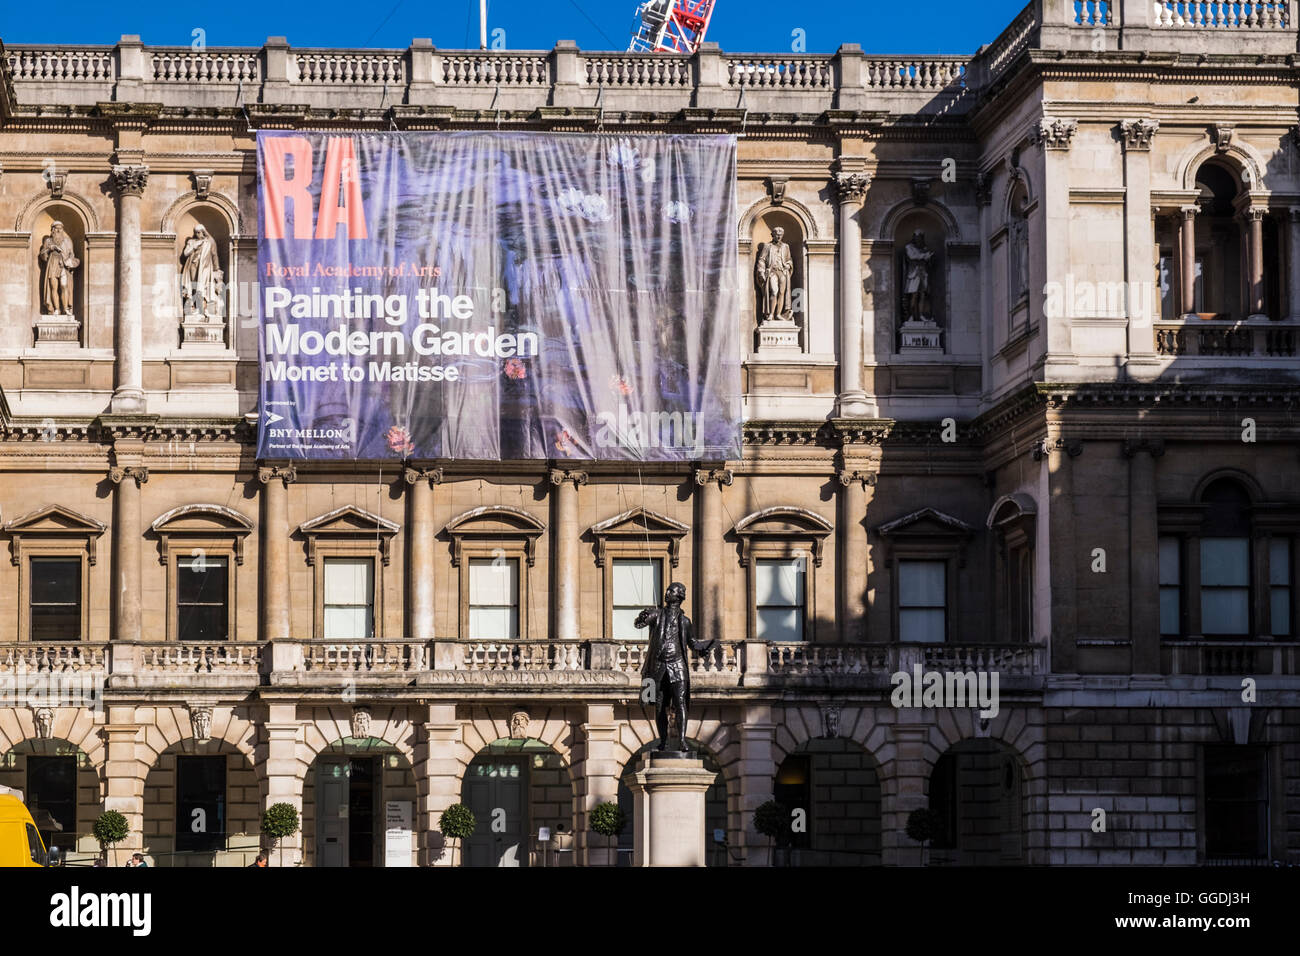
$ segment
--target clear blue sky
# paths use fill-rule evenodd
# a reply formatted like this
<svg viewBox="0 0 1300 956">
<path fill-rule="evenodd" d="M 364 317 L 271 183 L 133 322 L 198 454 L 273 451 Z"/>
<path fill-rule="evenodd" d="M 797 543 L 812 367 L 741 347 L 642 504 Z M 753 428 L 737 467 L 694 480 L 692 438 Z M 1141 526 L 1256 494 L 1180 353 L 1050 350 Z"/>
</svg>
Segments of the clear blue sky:
<svg viewBox="0 0 1300 956">
<path fill-rule="evenodd" d="M 412 37 L 430 37 L 439 48 L 461 48 L 478 46 L 477 0 L 211 0 L 205 3 L 147 0 L 119 4 L 102 0 L 66 0 L 54 5 L 26 0 L 0 0 L 0 40 L 10 43 L 73 43 L 112 44 L 122 34 L 139 34 L 148 45 L 190 45 L 193 29 L 203 28 L 209 46 L 259 46 L 268 35 L 285 35 L 293 46 L 405 48 Z M 770 0 L 718 0 L 708 38 L 733 52 L 790 52 L 795 30 L 803 30 L 807 52 L 833 52 L 841 42 L 858 42 L 867 53 L 928 53 L 967 54 L 992 41 L 1022 8 L 1027 0 L 809 0 L 793 3 Z M 570 39 L 591 50 L 626 49 L 638 0 L 490 0 L 489 28 L 502 28 L 508 49 L 550 49 L 558 39 Z"/>
</svg>

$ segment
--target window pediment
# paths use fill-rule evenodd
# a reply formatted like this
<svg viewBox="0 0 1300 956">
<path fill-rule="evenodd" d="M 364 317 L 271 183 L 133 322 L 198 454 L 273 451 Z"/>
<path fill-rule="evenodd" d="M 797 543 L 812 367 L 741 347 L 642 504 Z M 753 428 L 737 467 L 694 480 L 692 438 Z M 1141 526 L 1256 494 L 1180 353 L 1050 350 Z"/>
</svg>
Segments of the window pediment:
<svg viewBox="0 0 1300 956">
<path fill-rule="evenodd" d="M 750 514 L 736 523 L 733 532 L 742 542 L 741 566 L 748 566 L 755 541 L 781 543 L 788 545 L 804 544 L 811 549 L 815 566 L 822 566 L 823 539 L 833 530 L 833 525 L 820 515 L 810 510 L 793 506 L 775 506 Z"/>
<path fill-rule="evenodd" d="M 597 566 L 604 567 L 610 542 L 627 542 L 634 543 L 648 541 L 667 546 L 671 565 L 678 567 L 680 554 L 680 539 L 689 532 L 688 526 L 669 517 L 647 509 L 638 507 L 592 525 L 588 532 L 597 543 L 596 556 Z"/>
<path fill-rule="evenodd" d="M 466 542 L 483 544 L 495 541 L 512 541 L 522 544 L 528 566 L 535 565 L 536 539 L 545 531 L 545 525 L 539 519 L 524 510 L 504 505 L 480 507 L 463 513 L 450 521 L 443 530 L 452 543 L 452 566 L 460 566 Z"/>
<path fill-rule="evenodd" d="M 353 505 L 347 505 L 302 523 L 297 531 L 306 538 L 308 543 L 307 565 L 315 565 L 319 541 L 353 540 L 372 537 L 377 538 L 383 565 L 388 566 L 391 556 L 391 538 L 400 529 L 398 524 Z"/>
<path fill-rule="evenodd" d="M 905 538 L 932 537 L 965 537 L 974 533 L 974 528 L 962 520 L 932 508 L 927 507 L 881 525 L 876 529 L 879 534 L 886 537 Z"/>
<path fill-rule="evenodd" d="M 4 530 L 11 536 L 11 561 L 15 566 L 21 563 L 24 536 L 59 537 L 84 540 L 89 563 L 94 564 L 96 560 L 95 539 L 106 531 L 106 524 L 60 505 L 54 504 L 13 519 L 4 526 Z"/>
<path fill-rule="evenodd" d="M 166 565 L 170 554 L 176 549 L 183 550 L 187 545 L 206 551 L 208 544 L 222 542 L 231 546 L 236 565 L 242 565 L 244 560 L 244 538 L 253 530 L 253 522 L 241 513 L 223 505 L 198 503 L 178 507 L 162 514 L 152 522 L 151 527 L 160 540 L 159 563 Z"/>
<path fill-rule="evenodd" d="M 1017 547 L 1025 545 L 1032 546 L 1034 540 L 1037 510 L 1035 501 L 1028 495 L 1021 493 L 1014 493 L 1000 497 L 990 511 L 986 521 L 986 528 L 997 532 L 1008 546 Z"/>
</svg>

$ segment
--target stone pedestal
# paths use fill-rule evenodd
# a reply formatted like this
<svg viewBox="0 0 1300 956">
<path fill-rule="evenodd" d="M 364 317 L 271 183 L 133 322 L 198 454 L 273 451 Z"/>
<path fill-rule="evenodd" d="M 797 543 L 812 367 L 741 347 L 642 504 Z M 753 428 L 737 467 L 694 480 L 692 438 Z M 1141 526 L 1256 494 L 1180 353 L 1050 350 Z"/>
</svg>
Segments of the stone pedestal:
<svg viewBox="0 0 1300 956">
<path fill-rule="evenodd" d="M 799 337 L 800 333 L 798 324 L 792 320 L 771 320 L 760 323 L 758 328 L 759 338 L 758 352 L 765 355 L 776 353 L 788 356 L 801 354 Z"/>
<path fill-rule="evenodd" d="M 707 861 L 706 816 L 706 791 L 714 781 L 716 773 L 704 769 L 702 759 L 689 755 L 650 753 L 643 757 L 629 784 L 634 796 L 634 866 L 705 866 Z"/>
<path fill-rule="evenodd" d="M 42 348 L 51 346 L 74 349 L 80 347 L 80 321 L 73 316 L 40 314 L 35 326 L 35 345 Z"/>
<path fill-rule="evenodd" d="M 901 339 L 899 352 L 925 352 L 942 354 L 942 329 L 932 320 L 920 319 L 922 320 L 909 320 L 900 327 Z"/>
<path fill-rule="evenodd" d="M 186 350 L 205 351 L 222 351 L 226 348 L 224 320 L 220 314 L 191 312 L 185 314 L 182 320 L 181 348 Z"/>
</svg>

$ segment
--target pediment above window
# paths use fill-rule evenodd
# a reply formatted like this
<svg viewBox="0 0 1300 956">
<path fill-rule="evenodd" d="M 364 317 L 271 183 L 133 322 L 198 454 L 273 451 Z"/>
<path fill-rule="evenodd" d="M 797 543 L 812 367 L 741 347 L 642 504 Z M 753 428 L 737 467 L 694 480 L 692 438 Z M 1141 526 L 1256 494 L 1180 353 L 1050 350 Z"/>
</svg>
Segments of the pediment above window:
<svg viewBox="0 0 1300 956">
<path fill-rule="evenodd" d="M 204 553 L 215 545 L 222 544 L 232 550 L 236 565 L 242 565 L 244 560 L 244 539 L 254 528 L 253 522 L 241 513 L 223 505 L 197 503 L 178 507 L 164 513 L 154 520 L 151 527 L 160 540 L 160 563 L 167 564 L 169 555 L 175 551 Z"/>
<path fill-rule="evenodd" d="M 522 544 L 529 567 L 535 564 L 536 539 L 545 531 L 545 525 L 536 517 L 521 509 L 503 505 L 474 508 L 452 519 L 443 530 L 452 543 L 452 566 L 460 566 L 466 542 L 471 544 L 486 545 L 496 542 Z"/>
<path fill-rule="evenodd" d="M 996 532 L 1008 547 L 1032 546 L 1035 538 L 1036 516 L 1037 508 L 1033 498 L 1023 493 L 1014 493 L 1000 497 L 990 510 L 985 527 Z"/>
<path fill-rule="evenodd" d="M 962 520 L 932 508 L 927 507 L 880 525 L 876 531 L 881 535 L 887 537 L 914 537 L 931 536 L 964 537 L 973 534 L 974 528 Z"/>
<path fill-rule="evenodd" d="M 742 542 L 741 564 L 747 566 L 755 542 L 782 543 L 789 547 L 805 546 L 812 551 L 815 566 L 822 565 L 823 539 L 833 531 L 832 523 L 815 512 L 794 506 L 776 506 L 752 513 L 736 523 L 733 532 Z"/>
<path fill-rule="evenodd" d="M 50 505 L 36 511 L 14 518 L 3 527 L 11 537 L 11 561 L 15 566 L 21 563 L 24 537 L 48 539 L 70 539 L 84 542 L 89 563 L 94 564 L 96 559 L 95 544 L 97 537 L 106 531 L 106 524 L 60 505 Z"/>
<path fill-rule="evenodd" d="M 679 563 L 680 539 L 689 532 L 688 526 L 664 515 L 644 508 L 638 507 L 592 525 L 588 532 L 596 542 L 596 558 L 598 566 L 604 566 L 610 542 L 635 544 L 645 542 L 667 547 L 671 565 L 676 568 Z"/>
<path fill-rule="evenodd" d="M 391 539 L 400 528 L 396 523 L 353 505 L 347 505 L 302 523 L 297 531 L 306 538 L 308 543 L 307 564 L 314 565 L 319 541 L 354 540 L 373 538 L 377 540 L 383 564 L 387 567 L 391 558 Z"/>
</svg>

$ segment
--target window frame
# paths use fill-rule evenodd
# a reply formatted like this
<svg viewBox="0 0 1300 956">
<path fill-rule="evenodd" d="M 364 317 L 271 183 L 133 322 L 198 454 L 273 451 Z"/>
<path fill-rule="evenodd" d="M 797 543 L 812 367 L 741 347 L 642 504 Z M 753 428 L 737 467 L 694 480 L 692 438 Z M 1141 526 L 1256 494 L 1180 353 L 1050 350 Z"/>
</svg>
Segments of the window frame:
<svg viewBox="0 0 1300 956">
<path fill-rule="evenodd" d="M 812 556 L 806 552 L 792 547 L 779 557 L 759 551 L 751 557 L 752 567 L 749 574 L 750 584 L 750 597 L 754 639 L 778 644 L 793 643 L 806 643 L 812 641 L 809 608 L 812 573 Z M 759 565 L 766 563 L 786 564 L 796 560 L 803 561 L 804 597 L 803 605 L 763 605 L 767 607 L 798 607 L 802 618 L 802 637 L 789 641 L 758 635 L 759 607 L 757 600 L 757 578 Z"/>
<path fill-rule="evenodd" d="M 227 571 L 227 625 L 225 642 L 237 641 L 239 637 L 238 601 L 240 570 L 244 562 L 244 539 L 253 530 L 253 521 L 233 509 L 216 504 L 191 504 L 172 509 L 156 518 L 150 527 L 158 538 L 159 562 L 166 570 L 167 618 L 167 639 L 172 642 L 180 641 L 179 610 L 179 561 L 199 556 L 226 559 Z"/>
<path fill-rule="evenodd" d="M 32 576 L 30 558 L 78 558 L 81 563 L 80 621 L 78 643 L 92 640 L 90 611 L 91 569 L 97 563 L 96 539 L 106 531 L 108 525 L 59 505 L 51 505 L 12 520 L 5 525 L 5 530 L 10 536 L 11 564 L 18 569 L 18 642 L 32 641 L 30 607 Z"/>
<path fill-rule="evenodd" d="M 467 511 L 449 521 L 442 534 L 450 541 L 452 564 L 458 573 L 457 637 L 463 641 L 469 641 L 470 560 L 502 557 L 519 560 L 519 641 L 527 641 L 534 636 L 531 601 L 532 581 L 531 574 L 536 563 L 537 540 L 544 532 L 546 527 L 541 520 L 521 509 L 503 505 L 495 505 Z M 544 632 L 546 627 L 544 620 L 537 628 Z"/>
<path fill-rule="evenodd" d="M 398 524 L 353 505 L 346 505 L 302 523 L 297 530 L 307 543 L 307 565 L 313 570 L 313 639 L 324 640 L 325 576 L 325 561 L 329 558 L 370 558 L 373 562 L 373 634 L 365 640 L 382 641 L 386 634 L 386 588 L 385 571 L 391 562 L 391 538 L 400 530 Z"/>
<path fill-rule="evenodd" d="M 895 579 L 894 622 L 895 632 L 898 643 L 910 645 L 940 645 L 949 643 L 951 634 L 951 604 L 953 592 L 952 571 L 949 560 L 941 557 L 923 557 L 910 556 L 898 558 L 895 564 Z M 903 566 L 913 564 L 936 564 L 942 567 L 944 575 L 944 603 L 940 605 L 913 605 L 903 606 L 901 602 L 901 580 L 903 576 Z M 939 642 L 908 640 L 903 637 L 901 624 L 906 610 L 934 610 L 939 609 L 943 611 L 943 636 Z"/>
<path fill-rule="evenodd" d="M 689 526 L 649 509 L 637 507 L 593 525 L 587 531 L 595 545 L 596 563 L 602 574 L 602 631 L 607 641 L 615 641 L 614 624 L 613 562 L 620 560 L 657 560 L 660 565 L 661 588 L 665 589 L 677 579 L 676 570 L 679 566 L 681 539 L 689 533 Z M 661 593 L 652 602 L 656 604 L 663 598 Z"/>
<path fill-rule="evenodd" d="M 87 591 L 86 584 L 86 570 L 84 560 L 77 554 L 54 554 L 43 553 L 28 555 L 27 562 L 28 580 L 24 616 L 27 622 L 28 632 L 33 639 L 44 643 L 66 643 L 86 640 L 85 632 Z M 57 602 L 35 602 L 34 588 L 37 582 L 37 575 L 33 567 L 39 562 L 46 563 L 58 562 L 73 565 L 78 569 L 76 616 L 78 618 L 77 635 L 70 638 L 35 638 L 35 610 L 38 606 L 45 607 L 68 606 Z"/>
<path fill-rule="evenodd" d="M 884 543 L 884 565 L 889 569 L 890 617 L 891 636 L 895 643 L 903 644 L 900 622 L 900 584 L 899 561 L 941 561 L 945 563 L 945 592 L 946 608 L 944 645 L 959 640 L 979 640 L 973 634 L 968 638 L 954 633 L 954 623 L 962 619 L 962 607 L 959 598 L 959 577 L 961 569 L 965 567 L 966 550 L 975 528 L 957 518 L 927 507 L 879 526 L 877 531 Z"/>
<path fill-rule="evenodd" d="M 320 639 L 339 641 L 376 640 L 380 630 L 378 605 L 379 601 L 379 571 L 376 558 L 373 554 L 359 553 L 334 553 L 334 549 L 330 548 L 318 556 L 320 586 L 318 606 L 319 622 L 317 633 Z M 339 560 L 354 561 L 369 561 L 371 570 L 369 607 L 371 624 L 369 635 L 361 638 L 330 638 L 325 634 L 326 612 L 327 607 L 360 607 L 366 605 L 346 604 L 329 604 L 326 586 L 327 568 L 330 562 Z"/>
<path fill-rule="evenodd" d="M 465 622 L 464 633 L 467 639 L 475 641 L 492 641 L 497 640 L 518 641 L 524 638 L 525 626 L 523 612 L 523 583 L 525 576 L 522 563 L 518 557 L 505 556 L 502 561 L 513 564 L 516 570 L 515 579 L 516 592 L 514 605 L 516 621 L 516 634 L 506 638 L 497 638 L 477 637 L 471 633 L 470 625 L 473 617 L 472 612 L 475 608 L 499 608 L 512 606 L 495 604 L 490 605 L 469 603 L 473 592 L 472 581 L 475 567 L 485 563 L 494 566 L 498 556 L 467 555 L 466 559 L 465 578 Z"/>
<path fill-rule="evenodd" d="M 604 566 L 604 586 L 606 598 L 604 605 L 604 631 L 607 640 L 613 642 L 639 639 L 630 637 L 622 639 L 616 635 L 614 629 L 615 611 L 619 608 L 633 607 L 635 605 L 615 605 L 615 565 L 624 561 L 651 562 L 658 565 L 659 593 L 651 597 L 645 606 L 658 605 L 662 599 L 663 593 L 675 580 L 666 554 L 648 553 L 644 547 L 637 549 L 633 546 L 612 554 L 606 560 Z"/>
<path fill-rule="evenodd" d="M 750 514 L 736 523 L 733 533 L 741 541 L 741 564 L 746 573 L 746 639 L 757 641 L 757 592 L 756 569 L 758 560 L 791 560 L 801 556 L 805 562 L 804 626 L 802 640 L 782 643 L 816 643 L 819 600 L 817 581 L 823 562 L 825 539 L 833 530 L 833 524 L 816 512 L 794 506 L 778 506 Z M 837 616 L 833 613 L 827 617 L 833 624 Z M 832 587 L 830 600 L 834 602 L 834 591 Z"/>
</svg>

